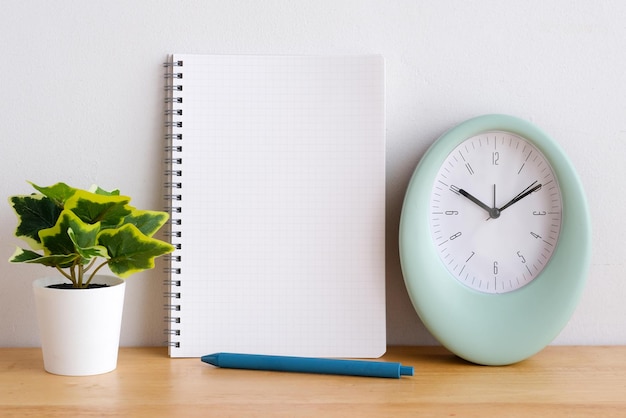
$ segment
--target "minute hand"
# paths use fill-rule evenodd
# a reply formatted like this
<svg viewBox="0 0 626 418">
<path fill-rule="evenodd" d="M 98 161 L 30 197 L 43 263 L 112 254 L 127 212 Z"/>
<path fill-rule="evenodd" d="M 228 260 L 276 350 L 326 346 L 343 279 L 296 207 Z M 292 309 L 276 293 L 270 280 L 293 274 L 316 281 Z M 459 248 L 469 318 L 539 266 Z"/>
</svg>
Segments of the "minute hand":
<svg viewBox="0 0 626 418">
<path fill-rule="evenodd" d="M 499 211 L 502 211 L 532 193 L 541 189 L 542 185 L 543 184 L 539 184 L 535 185 L 536 181 L 535 181 L 523 191 L 516 196 L 510 201 L 500 208 Z"/>
</svg>

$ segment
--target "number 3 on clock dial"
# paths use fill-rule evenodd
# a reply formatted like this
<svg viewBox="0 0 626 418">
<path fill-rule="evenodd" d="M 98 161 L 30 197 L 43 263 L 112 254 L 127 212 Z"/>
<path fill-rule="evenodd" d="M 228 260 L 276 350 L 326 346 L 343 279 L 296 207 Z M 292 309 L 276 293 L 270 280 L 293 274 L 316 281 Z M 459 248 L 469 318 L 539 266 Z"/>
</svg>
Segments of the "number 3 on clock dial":
<svg viewBox="0 0 626 418">
<path fill-rule="evenodd" d="M 549 262 L 557 243 L 561 226 L 562 201 L 560 188 L 549 161 L 531 142 L 514 133 L 493 131 L 473 136 L 460 143 L 446 158 L 440 168 L 433 184 L 430 202 L 430 234 L 442 263 L 455 278 L 468 287 L 483 293 L 504 293 L 516 290 L 532 282 Z"/>
</svg>

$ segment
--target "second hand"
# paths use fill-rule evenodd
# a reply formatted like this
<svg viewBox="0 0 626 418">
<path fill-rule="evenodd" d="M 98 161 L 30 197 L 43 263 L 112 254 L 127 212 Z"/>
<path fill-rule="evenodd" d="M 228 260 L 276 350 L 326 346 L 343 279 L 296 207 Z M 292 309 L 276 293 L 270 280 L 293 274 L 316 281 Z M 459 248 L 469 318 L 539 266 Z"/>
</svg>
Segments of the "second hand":
<svg viewBox="0 0 626 418">
<path fill-rule="evenodd" d="M 500 210 L 496 206 L 496 184 L 493 184 L 493 204 L 492 208 L 490 208 L 489 212 L 490 216 L 486 220 L 499 218 L 500 214 Z"/>
</svg>

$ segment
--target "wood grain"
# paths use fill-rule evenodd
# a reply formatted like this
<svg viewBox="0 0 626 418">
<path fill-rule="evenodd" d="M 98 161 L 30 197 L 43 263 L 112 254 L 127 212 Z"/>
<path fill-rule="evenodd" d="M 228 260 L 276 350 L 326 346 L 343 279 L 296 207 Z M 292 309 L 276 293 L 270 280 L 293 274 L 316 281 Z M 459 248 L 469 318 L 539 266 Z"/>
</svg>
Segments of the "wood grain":
<svg viewBox="0 0 626 418">
<path fill-rule="evenodd" d="M 44 372 L 40 349 L 30 348 L 0 348 L 0 416 L 43 417 L 131 416 L 136 417 L 278 416 L 295 417 L 349 416 L 360 417 L 395 416 L 515 417 L 542 416 L 558 417 L 626 416 L 626 347 L 555 347 L 549 347 L 530 359 L 512 366 L 490 367 L 472 365 L 457 358 L 440 347 L 391 347 L 382 360 L 401 362 L 415 367 L 415 376 L 398 379 L 387 379 L 218 369 L 203 363 L 198 359 L 170 359 L 163 348 L 121 348 L 117 371 L 103 375 L 86 377 L 55 376 Z"/>
</svg>

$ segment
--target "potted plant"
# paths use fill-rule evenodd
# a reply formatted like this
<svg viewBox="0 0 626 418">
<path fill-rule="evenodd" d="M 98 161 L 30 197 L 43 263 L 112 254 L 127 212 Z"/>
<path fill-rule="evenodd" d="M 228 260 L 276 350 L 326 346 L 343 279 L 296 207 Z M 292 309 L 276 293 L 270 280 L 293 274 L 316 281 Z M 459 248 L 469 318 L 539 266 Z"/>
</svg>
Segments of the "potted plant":
<svg viewBox="0 0 626 418">
<path fill-rule="evenodd" d="M 119 190 L 109 192 L 95 186 L 88 190 L 73 188 L 62 182 L 45 188 L 31 183 L 38 193 L 10 197 L 9 201 L 19 219 L 15 235 L 29 243 L 30 249 L 18 248 L 8 261 L 16 263 L 33 263 L 55 268 L 57 275 L 36 279 L 33 284 L 40 331 L 45 370 L 54 374 L 73 375 L 89 375 L 109 372 L 116 368 L 125 286 L 124 279 L 134 273 L 153 268 L 155 258 L 173 251 L 173 245 L 152 237 L 168 220 L 167 212 L 140 210 L 129 205 L 131 198 L 121 195 Z M 116 276 L 99 274 L 105 266 Z"/>
</svg>

